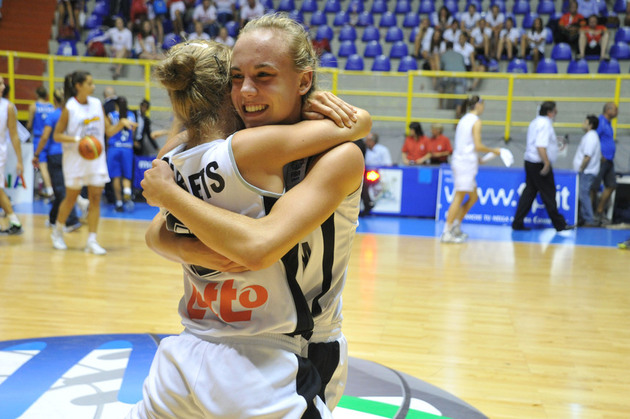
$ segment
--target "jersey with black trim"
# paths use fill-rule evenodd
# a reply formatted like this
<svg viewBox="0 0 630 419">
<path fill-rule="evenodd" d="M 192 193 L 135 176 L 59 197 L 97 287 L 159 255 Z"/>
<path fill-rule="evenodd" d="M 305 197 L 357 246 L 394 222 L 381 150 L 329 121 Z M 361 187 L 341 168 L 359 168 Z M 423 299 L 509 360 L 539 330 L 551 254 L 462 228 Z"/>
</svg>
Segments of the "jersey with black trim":
<svg viewBox="0 0 630 419">
<path fill-rule="evenodd" d="M 226 273 L 191 265 L 184 264 L 184 295 L 179 304 L 179 312 L 184 326 L 191 332 L 200 337 L 247 336 L 265 333 L 300 334 L 311 330 L 313 323 L 305 300 L 296 279 L 298 272 L 298 245 L 280 260 L 264 270 L 236 273 Z M 232 136 L 225 140 L 216 140 L 187 149 L 184 143 L 162 157 L 172 168 L 177 184 L 198 198 L 224 209 L 254 218 L 262 217 L 270 211 L 273 204 L 281 195 L 255 187 L 246 181 L 240 173 L 232 153 L 231 142 Z M 191 234 L 184 225 L 165 212 L 170 228 L 181 234 Z"/>
</svg>

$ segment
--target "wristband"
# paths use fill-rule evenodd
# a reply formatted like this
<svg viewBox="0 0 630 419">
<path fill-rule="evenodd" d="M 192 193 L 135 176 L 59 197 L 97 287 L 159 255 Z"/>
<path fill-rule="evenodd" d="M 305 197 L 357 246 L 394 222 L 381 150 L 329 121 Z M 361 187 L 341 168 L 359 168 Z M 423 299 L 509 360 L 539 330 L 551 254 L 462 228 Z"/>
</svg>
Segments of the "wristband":
<svg viewBox="0 0 630 419">
<path fill-rule="evenodd" d="M 75 142 L 79 142 L 81 138 L 79 135 L 76 135 L 75 138 Z"/>
</svg>

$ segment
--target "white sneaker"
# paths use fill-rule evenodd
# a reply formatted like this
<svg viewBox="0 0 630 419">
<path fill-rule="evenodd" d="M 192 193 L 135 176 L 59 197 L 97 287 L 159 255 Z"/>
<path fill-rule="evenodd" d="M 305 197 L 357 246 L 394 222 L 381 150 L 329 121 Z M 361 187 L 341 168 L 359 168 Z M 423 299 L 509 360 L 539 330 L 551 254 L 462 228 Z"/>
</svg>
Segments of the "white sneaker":
<svg viewBox="0 0 630 419">
<path fill-rule="evenodd" d="M 468 234 L 462 231 L 459 225 L 453 227 L 452 232 L 455 236 L 463 238 L 465 241 L 468 237 Z"/>
<path fill-rule="evenodd" d="M 108 252 L 103 248 L 95 241 L 88 241 L 84 250 L 87 253 L 91 253 L 97 255 L 104 255 Z"/>
<path fill-rule="evenodd" d="M 465 240 L 465 238 L 456 235 L 451 231 L 444 231 L 441 237 L 441 242 L 446 243 L 463 243 Z"/>
<path fill-rule="evenodd" d="M 54 226 L 52 231 L 51 236 L 53 247 L 54 248 L 60 250 L 67 250 L 67 246 L 63 238 L 63 233 L 59 232 Z"/>
</svg>

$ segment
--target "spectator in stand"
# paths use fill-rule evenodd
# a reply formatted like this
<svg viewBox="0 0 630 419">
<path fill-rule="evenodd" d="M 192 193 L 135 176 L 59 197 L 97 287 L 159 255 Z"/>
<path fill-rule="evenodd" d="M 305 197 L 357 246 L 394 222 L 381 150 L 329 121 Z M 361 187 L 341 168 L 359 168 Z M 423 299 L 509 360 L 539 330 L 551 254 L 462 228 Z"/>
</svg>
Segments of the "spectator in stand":
<svg viewBox="0 0 630 419">
<path fill-rule="evenodd" d="M 623 26 L 630 26 L 630 1 L 628 1 L 626 0 L 626 8 L 625 15 L 623 23 Z"/>
<path fill-rule="evenodd" d="M 596 130 L 599 124 L 599 119 L 594 115 L 588 115 L 583 124 L 583 129 L 586 133 L 582 138 L 575 155 L 573 162 L 573 169 L 578 172 L 579 180 L 579 213 L 581 221 L 580 225 L 588 227 L 594 227 L 599 225 L 594 217 L 590 190 L 600 170 L 600 166 L 601 154 L 599 137 Z"/>
<path fill-rule="evenodd" d="M 131 0 L 109 0 L 109 17 L 119 16 L 123 17 L 126 22 L 130 21 Z"/>
<path fill-rule="evenodd" d="M 504 28 L 505 20 L 505 15 L 500 10 L 499 5 L 495 4 L 491 6 L 490 11 L 486 14 L 485 19 L 492 31 L 492 36 L 490 40 L 490 52 L 491 56 L 497 56 L 497 48 L 500 37 L 501 32 Z"/>
<path fill-rule="evenodd" d="M 263 5 L 257 0 L 247 0 L 246 4 L 243 4 L 240 10 L 240 27 L 242 27 L 249 21 L 257 17 L 263 16 L 265 12 Z"/>
<path fill-rule="evenodd" d="M 145 19 L 141 23 L 140 30 L 136 36 L 134 50 L 137 57 L 142 59 L 159 60 L 163 58 L 163 54 L 159 52 L 155 37 L 152 32 L 152 26 L 150 21 Z"/>
<path fill-rule="evenodd" d="M 532 28 L 523 35 L 521 39 L 521 57 L 524 58 L 531 54 L 533 67 L 533 72 L 536 72 L 537 66 L 541 58 L 544 58 L 544 54 L 546 43 L 546 38 L 547 30 L 543 25 L 542 19 L 540 17 L 536 17 L 533 22 Z"/>
<path fill-rule="evenodd" d="M 475 49 L 475 55 L 486 57 L 484 58 L 490 57 L 490 46 L 493 32 L 483 17 L 478 22 L 476 27 L 471 31 L 470 38 L 472 44 Z"/>
<path fill-rule="evenodd" d="M 477 10 L 475 3 L 470 2 L 468 6 L 468 12 L 461 15 L 460 29 L 469 33 L 475 28 L 478 22 L 481 18 L 480 14 Z"/>
<path fill-rule="evenodd" d="M 505 23 L 505 28 L 501 30 L 497 47 L 497 61 L 501 61 L 501 56 L 505 53 L 509 62 L 518 53 L 518 41 L 521 35 L 520 30 L 514 26 L 514 21 L 512 17 L 507 17 Z"/>
<path fill-rule="evenodd" d="M 154 0 L 147 0 L 147 16 L 152 26 L 152 31 L 155 35 L 157 39 L 157 45 L 160 46 L 162 45 L 164 38 L 163 20 L 166 16 L 166 10 L 164 10 L 164 13 L 158 13 L 162 11 L 158 10 L 156 11 L 154 4 Z"/>
<path fill-rule="evenodd" d="M 578 13 L 585 17 L 589 17 L 593 15 L 599 17 L 600 11 L 600 6 L 599 4 L 600 0 L 577 0 L 578 6 Z"/>
<path fill-rule="evenodd" d="M 132 0 L 130 12 L 130 19 L 129 21 L 133 28 L 134 26 L 142 29 L 142 22 L 148 19 L 148 13 L 147 0 Z"/>
<path fill-rule="evenodd" d="M 469 34 L 463 30 L 459 37 L 459 41 L 453 47 L 454 51 L 461 54 L 464 58 L 466 69 L 467 71 L 480 72 L 485 72 L 486 68 L 485 65 L 477 61 L 475 55 L 475 48 L 468 42 L 470 38 Z M 475 78 L 471 84 L 468 90 L 476 90 L 480 82 L 480 78 Z"/>
<path fill-rule="evenodd" d="M 579 51 L 578 58 L 583 58 L 587 55 L 599 55 L 600 60 L 606 59 L 609 36 L 606 26 L 598 24 L 598 19 L 596 15 L 591 15 L 588 19 L 588 25 L 581 28 L 579 39 Z"/>
<path fill-rule="evenodd" d="M 386 146 L 378 143 L 379 138 L 378 134 L 374 132 L 370 132 L 365 139 L 366 150 L 365 159 L 365 165 L 369 167 L 384 166 L 390 166 L 393 164 L 390 152 Z"/>
<path fill-rule="evenodd" d="M 442 32 L 451 26 L 454 19 L 449 10 L 446 6 L 442 6 L 438 11 L 432 13 L 431 20 L 434 24 L 434 28 L 440 28 Z"/>
<path fill-rule="evenodd" d="M 57 0 L 57 32 L 58 36 L 64 33 L 63 29 L 65 25 L 73 31 L 81 31 L 79 15 L 84 8 L 84 0 Z M 65 24 L 67 19 L 67 25 Z M 65 36 L 59 36 L 62 38 Z"/>
<path fill-rule="evenodd" d="M 430 48 L 429 48 L 433 34 L 440 29 L 431 27 L 429 19 L 430 18 L 424 17 L 420 22 L 416 36 L 414 40 L 414 51 L 413 55 L 417 58 L 422 58 L 426 60 L 423 68 L 427 70 L 434 70 L 430 64 Z M 441 30 L 440 32 L 440 38 L 441 36 Z"/>
<path fill-rule="evenodd" d="M 409 125 L 409 132 L 405 139 L 402 149 L 402 160 L 404 165 L 419 165 L 424 163 L 428 160 L 427 151 L 427 139 L 423 132 L 420 122 L 411 122 Z"/>
<path fill-rule="evenodd" d="M 466 72 L 465 60 L 462 54 L 453 51 L 453 42 L 446 42 L 446 51 L 440 55 L 440 68 L 445 71 L 460 72 Z M 440 83 L 439 90 L 441 93 L 450 92 L 457 94 L 463 94 L 466 92 L 467 84 L 467 79 L 460 77 L 444 77 Z M 462 99 L 455 99 L 456 111 L 456 118 L 459 119 L 462 114 L 461 105 Z M 439 108 L 442 109 L 443 105 L 442 98 L 439 98 Z"/>
<path fill-rule="evenodd" d="M 218 21 L 221 25 L 225 25 L 228 21 L 233 21 L 236 14 L 236 0 L 215 0 L 215 4 L 217 9 Z"/>
<path fill-rule="evenodd" d="M 435 123 L 431 125 L 431 133 L 432 133 L 427 142 L 427 153 L 430 159 L 428 164 L 437 164 L 446 163 L 453 151 L 451 143 L 448 137 L 443 134 L 443 128 L 442 124 Z"/>
<path fill-rule="evenodd" d="M 578 43 L 580 35 L 580 27 L 587 25 L 584 16 L 578 13 L 578 6 L 576 1 L 572 0 L 569 4 L 569 10 L 558 20 L 558 28 L 556 34 L 556 42 L 564 42 L 569 44 L 576 54 L 578 51 Z"/>
<path fill-rule="evenodd" d="M 131 55 L 133 38 L 131 31 L 125 27 L 124 20 L 120 17 L 115 18 L 115 27 L 109 29 L 101 36 L 93 38 L 88 44 L 88 48 L 95 42 L 103 42 L 109 40 L 111 41 L 110 56 L 117 58 L 127 58 Z M 110 66 L 110 69 L 113 73 L 112 77 L 115 81 L 120 77 L 122 69 L 122 63 Z"/>
<path fill-rule="evenodd" d="M 173 24 L 173 29 L 174 33 L 179 34 L 182 38 L 186 38 L 186 33 L 184 29 L 184 18 L 186 14 L 186 3 L 182 0 L 170 0 L 169 7 L 170 18 Z"/>
<path fill-rule="evenodd" d="M 200 22 L 204 31 L 212 38 L 216 37 L 219 30 L 219 26 L 217 22 L 217 8 L 213 5 L 211 0 L 204 0 L 195 7 L 193 13 L 192 18 L 194 23 Z"/>
<path fill-rule="evenodd" d="M 208 33 L 204 32 L 204 27 L 201 21 L 196 21 L 194 25 L 195 29 L 195 31 L 187 36 L 187 40 L 191 41 L 199 39 L 204 40 L 209 40 L 211 39 Z"/>
<path fill-rule="evenodd" d="M 234 38 L 230 36 L 227 29 L 224 26 L 219 29 L 219 33 L 218 35 L 214 40 L 219 43 L 223 44 L 231 48 L 233 47 L 235 42 Z"/>
<path fill-rule="evenodd" d="M 444 31 L 442 36 L 445 42 L 451 42 L 455 44 L 458 42 L 461 31 L 459 27 L 459 22 L 458 24 L 457 20 L 453 20 L 453 21 L 449 27 L 445 30 Z"/>
</svg>

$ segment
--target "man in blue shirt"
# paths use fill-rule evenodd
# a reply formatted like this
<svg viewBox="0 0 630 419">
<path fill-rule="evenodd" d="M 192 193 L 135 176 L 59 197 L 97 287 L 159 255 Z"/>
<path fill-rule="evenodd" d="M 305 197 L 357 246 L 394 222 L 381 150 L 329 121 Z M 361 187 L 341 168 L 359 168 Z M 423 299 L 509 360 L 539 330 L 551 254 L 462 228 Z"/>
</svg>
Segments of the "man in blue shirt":
<svg viewBox="0 0 630 419">
<path fill-rule="evenodd" d="M 603 180 L 604 188 L 599 201 L 595 210 L 595 219 L 602 224 L 609 224 L 610 220 L 603 214 L 612 193 L 616 188 L 616 176 L 613 159 L 615 154 L 616 146 L 611 121 L 618 116 L 618 107 L 614 102 L 609 102 L 604 105 L 602 115 L 599 116 L 599 124 L 597 131 L 600 139 L 601 149 L 601 162 L 599 174 L 594 181 L 591 189 L 592 197 L 592 202 L 596 202 L 596 195 Z"/>
</svg>

